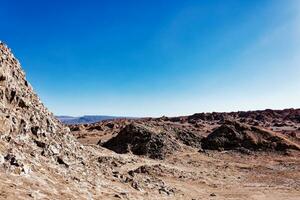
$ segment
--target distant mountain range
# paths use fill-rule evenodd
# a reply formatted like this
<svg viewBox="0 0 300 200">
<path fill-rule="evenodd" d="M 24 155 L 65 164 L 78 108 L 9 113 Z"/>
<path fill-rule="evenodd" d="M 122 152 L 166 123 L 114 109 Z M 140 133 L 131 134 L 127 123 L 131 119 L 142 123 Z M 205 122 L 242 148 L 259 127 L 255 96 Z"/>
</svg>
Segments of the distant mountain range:
<svg viewBox="0 0 300 200">
<path fill-rule="evenodd" d="M 105 120 L 117 119 L 124 118 L 129 118 L 127 117 L 122 117 L 112 116 L 94 115 L 86 115 L 84 116 L 75 117 L 71 116 L 56 116 L 62 123 L 67 124 L 89 124 Z"/>
</svg>

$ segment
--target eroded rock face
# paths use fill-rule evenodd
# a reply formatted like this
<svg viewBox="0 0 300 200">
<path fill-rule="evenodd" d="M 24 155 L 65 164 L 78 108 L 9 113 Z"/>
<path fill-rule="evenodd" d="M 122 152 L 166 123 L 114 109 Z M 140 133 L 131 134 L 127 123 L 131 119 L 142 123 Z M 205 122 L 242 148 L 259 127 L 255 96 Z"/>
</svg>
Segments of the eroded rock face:
<svg viewBox="0 0 300 200">
<path fill-rule="evenodd" d="M 4 43 L 0 43 L 0 106 L 0 111 L 1 135 L 6 134 L 23 134 L 31 132 L 36 135 L 39 134 L 44 134 L 62 131 L 66 131 L 59 121 L 55 119 L 53 115 L 46 109 L 25 78 L 25 74 L 22 70 L 19 62 L 14 57 L 9 48 Z"/>
<path fill-rule="evenodd" d="M 8 167 L 16 168 L 25 166 L 30 159 L 26 156 L 33 154 L 48 156 L 53 156 L 54 160 L 57 159 L 56 155 L 65 153 L 59 151 L 64 147 L 65 151 L 74 148 L 74 142 L 68 142 L 72 141 L 71 136 L 68 134 L 69 130 L 64 126 L 54 117 L 52 113 L 47 110 L 33 90 L 29 83 L 26 81 L 25 74 L 21 68 L 20 63 L 15 58 L 10 49 L 4 44 L 0 42 L 0 139 L 0 147 L 1 153 L 4 157 Z M 25 171 L 30 171 L 26 169 Z"/>
<path fill-rule="evenodd" d="M 203 142 L 202 146 L 204 149 L 221 150 L 225 149 L 226 150 L 236 149 L 241 148 L 245 148 L 251 150 L 272 150 L 283 151 L 289 149 L 293 149 L 300 150 L 299 146 L 286 138 L 282 135 L 278 133 L 275 133 L 271 131 L 263 129 L 258 127 L 250 126 L 233 121 L 225 121 L 224 124 L 215 130 L 205 138 L 201 141 Z"/>
</svg>

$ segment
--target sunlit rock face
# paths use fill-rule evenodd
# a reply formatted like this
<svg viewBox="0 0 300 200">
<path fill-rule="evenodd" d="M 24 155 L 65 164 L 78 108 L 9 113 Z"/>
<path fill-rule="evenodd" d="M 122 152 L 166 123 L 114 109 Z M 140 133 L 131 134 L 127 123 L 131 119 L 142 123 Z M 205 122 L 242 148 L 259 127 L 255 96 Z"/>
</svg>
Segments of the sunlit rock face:
<svg viewBox="0 0 300 200">
<path fill-rule="evenodd" d="M 4 158 L 3 165 L 6 171 L 14 173 L 28 172 L 31 165 L 35 162 L 39 162 L 43 159 L 50 158 L 55 164 L 60 157 L 65 155 L 66 151 L 76 149 L 72 136 L 70 136 L 68 128 L 64 127 L 42 103 L 27 80 L 18 60 L 14 56 L 9 48 L 2 42 L 0 44 L 0 129 L 0 155 Z"/>
<path fill-rule="evenodd" d="M 21 68 L 19 61 L 14 56 L 9 48 L 5 44 L 1 42 L 0 45 L 0 116 L 0 122 L 1 126 L 0 131 L 2 136 L 6 134 L 26 134 L 31 133 L 35 135 L 44 134 L 45 135 L 62 131 L 63 127 L 44 106 L 27 81 L 24 72 Z"/>
</svg>

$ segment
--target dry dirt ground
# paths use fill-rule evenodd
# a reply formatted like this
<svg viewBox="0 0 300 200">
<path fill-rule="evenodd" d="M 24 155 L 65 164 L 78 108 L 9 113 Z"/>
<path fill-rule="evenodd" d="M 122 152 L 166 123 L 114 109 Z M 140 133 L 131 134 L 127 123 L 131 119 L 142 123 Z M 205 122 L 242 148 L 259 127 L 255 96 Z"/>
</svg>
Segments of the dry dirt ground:
<svg viewBox="0 0 300 200">
<path fill-rule="evenodd" d="M 235 152 L 217 152 L 213 151 L 203 152 L 188 151 L 173 155 L 162 161 L 139 157 L 134 155 L 118 155 L 108 150 L 102 149 L 102 154 L 100 154 L 98 159 L 103 158 L 102 164 L 112 169 L 105 172 L 101 171 L 103 180 L 99 177 L 99 182 L 95 184 L 95 194 L 94 199 L 246 199 L 276 199 L 280 200 L 285 199 L 291 199 L 298 200 L 300 195 L 300 161 L 298 152 L 292 152 L 288 155 L 259 153 L 260 154 L 246 155 Z M 55 176 L 55 171 L 51 172 L 47 171 L 44 176 L 36 176 L 45 178 L 36 180 L 32 174 L 29 176 L 14 176 L 1 173 L 0 199 L 74 199 L 74 194 L 79 199 L 87 199 L 86 195 L 83 188 L 78 191 L 72 191 L 72 183 L 68 177 L 64 181 L 50 182 L 47 176 Z M 15 193 L 20 194 L 15 197 Z"/>
</svg>

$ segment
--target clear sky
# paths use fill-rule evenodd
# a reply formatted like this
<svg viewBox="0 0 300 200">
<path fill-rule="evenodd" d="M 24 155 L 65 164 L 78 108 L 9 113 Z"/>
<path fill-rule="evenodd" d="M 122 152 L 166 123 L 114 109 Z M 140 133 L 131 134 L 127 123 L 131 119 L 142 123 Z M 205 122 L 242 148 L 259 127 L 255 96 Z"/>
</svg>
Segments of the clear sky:
<svg viewBox="0 0 300 200">
<path fill-rule="evenodd" d="M 8 44 L 21 62 L 29 80 L 48 108 L 56 114 L 72 115 L 95 114 L 127 116 L 168 116 L 192 114 L 196 112 L 251 110 L 255 109 L 300 107 L 300 1 L 296 0 L 123 0 L 73 1 L 53 0 L 49 1 L 33 0 L 1 1 L 0 8 L 0 39 Z"/>
</svg>

